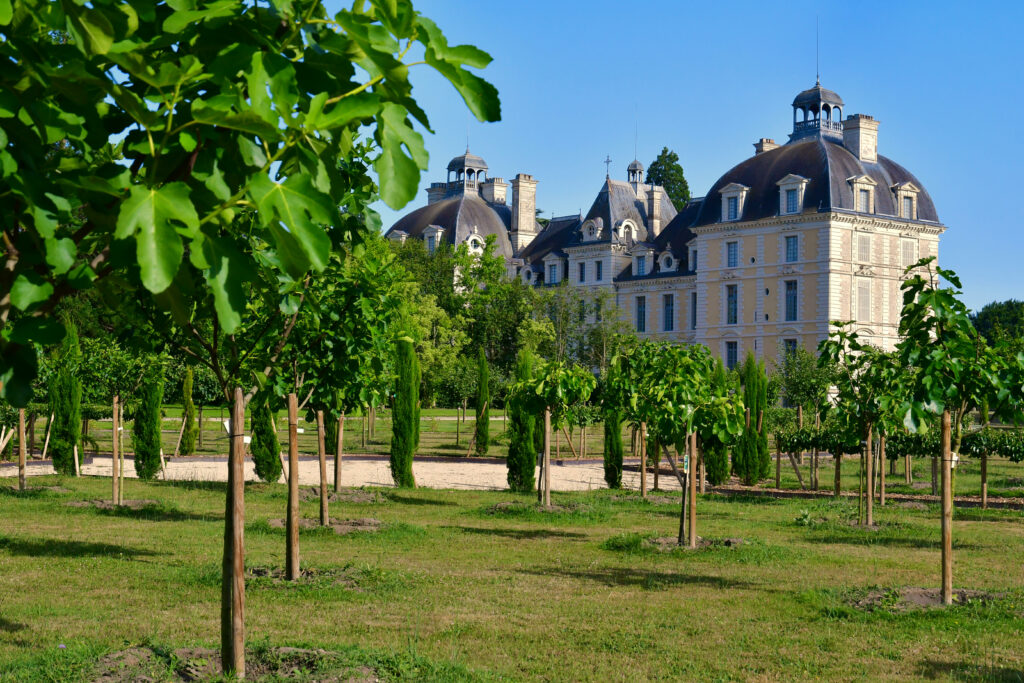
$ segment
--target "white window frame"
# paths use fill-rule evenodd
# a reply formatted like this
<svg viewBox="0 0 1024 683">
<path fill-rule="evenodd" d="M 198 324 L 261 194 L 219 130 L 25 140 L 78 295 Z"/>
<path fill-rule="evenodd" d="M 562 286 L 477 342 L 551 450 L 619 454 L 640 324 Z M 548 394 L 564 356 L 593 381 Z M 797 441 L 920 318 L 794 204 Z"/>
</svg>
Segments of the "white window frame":
<svg viewBox="0 0 1024 683">
<path fill-rule="evenodd" d="M 725 325 L 731 326 L 739 324 L 740 316 L 740 303 L 739 288 L 738 284 L 728 284 L 724 286 L 724 294 L 723 298 L 724 308 L 724 313 L 723 317 Z M 730 321 L 730 291 L 735 292 L 734 303 L 735 301 L 735 308 L 733 312 L 732 321 Z"/>
<path fill-rule="evenodd" d="M 904 237 L 900 239 L 900 250 L 901 266 L 905 268 L 915 263 L 919 260 L 919 243 L 917 239 Z M 910 249 L 910 257 L 909 261 L 907 257 L 908 246 Z"/>
<path fill-rule="evenodd" d="M 782 294 L 783 298 L 783 322 L 798 322 L 800 318 L 800 308 L 799 281 L 795 279 L 788 279 L 783 282 Z M 790 301 L 789 296 L 789 288 L 792 283 L 793 287 L 793 304 L 792 317 L 790 313 L 789 305 Z"/>
<path fill-rule="evenodd" d="M 875 188 L 878 183 L 869 176 L 863 175 L 861 176 L 855 176 L 847 179 L 852 188 L 853 194 L 853 205 L 852 210 L 859 213 L 876 214 L 876 205 Z M 866 212 L 861 210 L 861 191 L 867 191 L 868 203 L 868 209 Z"/>
<path fill-rule="evenodd" d="M 783 235 L 783 258 L 785 263 L 794 263 L 800 260 L 800 256 L 799 252 L 800 242 L 798 235 Z M 791 243 L 795 245 L 793 258 L 790 258 L 789 246 Z"/>
<path fill-rule="evenodd" d="M 739 244 L 739 240 L 731 240 L 725 242 L 725 258 L 724 260 L 726 268 L 735 268 L 739 267 L 740 259 Z M 734 247 L 734 252 L 730 250 Z"/>
<path fill-rule="evenodd" d="M 775 183 L 779 188 L 779 215 L 795 215 L 801 213 L 804 202 L 805 192 L 809 179 L 795 174 L 789 174 Z M 795 190 L 795 207 L 791 210 L 788 204 L 788 193 Z"/>
<path fill-rule="evenodd" d="M 750 188 L 741 184 L 733 182 L 727 185 L 720 190 L 722 199 L 721 218 L 721 222 L 734 222 L 741 221 L 743 216 L 746 196 Z M 735 216 L 730 217 L 729 207 L 731 199 L 735 199 Z"/>
<path fill-rule="evenodd" d="M 855 242 L 853 246 L 854 250 L 854 261 L 859 263 L 868 264 L 872 262 L 872 250 L 874 245 L 872 244 L 871 233 L 861 232 L 854 232 Z M 867 255 L 865 259 L 862 248 L 863 243 L 867 245 Z"/>
</svg>

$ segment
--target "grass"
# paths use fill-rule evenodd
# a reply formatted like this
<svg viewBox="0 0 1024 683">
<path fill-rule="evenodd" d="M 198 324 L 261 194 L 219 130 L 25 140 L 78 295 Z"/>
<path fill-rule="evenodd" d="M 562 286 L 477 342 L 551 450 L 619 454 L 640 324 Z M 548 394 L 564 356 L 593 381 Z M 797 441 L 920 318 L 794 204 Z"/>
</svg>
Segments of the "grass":
<svg viewBox="0 0 1024 683">
<path fill-rule="evenodd" d="M 251 657 L 271 657 L 272 647 L 290 645 L 331 651 L 309 677 L 366 666 L 386 680 L 634 680 L 863 679 L 1022 680 L 1024 652 L 1018 645 L 1024 590 L 1018 559 L 1024 554 L 1024 512 L 993 510 L 955 522 L 955 586 L 1001 593 L 999 600 L 936 611 L 861 610 L 852 605 L 869 590 L 938 585 L 938 512 L 889 506 L 877 509 L 878 531 L 851 527 L 856 501 L 756 499 L 707 495 L 699 500 L 699 533 L 706 538 L 742 538 L 740 547 L 715 546 L 696 551 L 658 550 L 645 541 L 678 533 L 678 505 L 644 501 L 627 492 L 555 493 L 551 511 L 537 509 L 535 498 L 506 492 L 387 490 L 377 503 L 332 503 L 332 517 L 374 517 L 386 522 L 382 532 L 344 535 L 302 530 L 301 564 L 319 572 L 299 585 L 259 576 L 248 580 L 246 624 Z M 107 497 L 108 479 L 48 477 L 31 482 L 70 488 L 41 495 L 0 495 L 0 681 L 89 680 L 100 656 L 139 644 L 167 653 L 181 647 L 217 647 L 224 487 L 130 481 L 128 496 L 158 500 L 160 504 L 123 514 L 66 506 L 66 502 Z M 254 485 L 246 493 L 246 566 L 283 567 L 284 535 L 265 522 L 284 516 L 283 485 Z M 317 503 L 301 503 L 302 516 L 316 517 Z"/>
</svg>

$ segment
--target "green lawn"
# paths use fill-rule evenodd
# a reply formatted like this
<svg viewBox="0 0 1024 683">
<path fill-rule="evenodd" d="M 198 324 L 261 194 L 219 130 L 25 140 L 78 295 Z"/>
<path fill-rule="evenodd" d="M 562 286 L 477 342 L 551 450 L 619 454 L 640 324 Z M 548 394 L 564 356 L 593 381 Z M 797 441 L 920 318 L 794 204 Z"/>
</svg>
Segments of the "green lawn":
<svg viewBox="0 0 1024 683">
<path fill-rule="evenodd" d="M 529 498 L 502 492 L 384 490 L 378 502 L 332 504 L 332 517 L 375 517 L 387 523 L 382 531 L 341 537 L 318 530 L 302 531 L 303 566 L 341 570 L 344 581 L 325 577 L 298 586 L 253 578 L 247 589 L 247 626 L 250 645 L 322 647 L 342 654 L 328 666 L 369 666 L 384 678 L 550 680 L 786 680 L 932 678 L 943 680 L 1023 680 L 1024 668 L 1019 628 L 1024 611 L 1024 512 L 963 510 L 954 526 L 955 586 L 999 593 L 995 600 L 947 609 L 903 612 L 883 606 L 871 612 L 852 605 L 871 589 L 939 585 L 938 510 L 888 506 L 877 511 L 879 531 L 850 527 L 856 502 L 774 500 L 707 495 L 699 500 L 700 535 L 713 538 L 743 538 L 741 547 L 661 552 L 642 542 L 646 536 L 674 536 L 679 519 L 676 499 L 641 501 L 633 494 L 607 491 L 554 495 L 558 512 L 537 511 Z M 70 492 L 0 490 L 0 680 L 90 680 L 92 663 L 105 653 L 141 643 L 162 652 L 185 646 L 217 647 L 223 512 L 223 485 L 127 482 L 127 497 L 156 499 L 161 504 L 136 512 L 111 513 L 65 505 L 70 501 L 108 496 L 107 479 L 32 478 L 31 485 L 64 485 Z M 282 566 L 285 536 L 266 521 L 285 516 L 286 492 L 281 485 L 254 485 L 247 490 L 246 566 Z M 302 515 L 315 517 L 317 503 L 302 503 Z"/>
</svg>

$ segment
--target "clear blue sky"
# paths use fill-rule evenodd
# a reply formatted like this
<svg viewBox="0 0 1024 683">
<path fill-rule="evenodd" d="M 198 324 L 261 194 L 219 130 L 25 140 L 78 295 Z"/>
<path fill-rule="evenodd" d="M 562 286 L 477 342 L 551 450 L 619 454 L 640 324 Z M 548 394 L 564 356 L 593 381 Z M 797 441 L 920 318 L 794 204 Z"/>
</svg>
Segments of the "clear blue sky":
<svg viewBox="0 0 1024 683">
<path fill-rule="evenodd" d="M 492 175 L 510 179 L 518 172 L 532 173 L 539 181 L 537 205 L 548 216 L 587 211 L 604 178 L 604 156 L 611 155 L 613 177 L 625 178 L 625 166 L 633 159 L 634 127 L 638 123 L 638 157 L 647 166 L 664 145 L 678 152 L 694 197 L 704 195 L 720 174 L 753 153 L 752 143 L 763 135 L 784 143 L 792 125 L 791 102 L 796 93 L 815 84 L 815 17 L 820 21 L 820 67 L 822 84 L 843 96 L 847 113 L 866 113 L 880 120 L 879 152 L 910 169 L 928 189 L 948 230 L 941 240 L 940 261 L 963 278 L 967 303 L 975 309 L 994 299 L 1024 298 L 1024 195 L 1020 185 L 1024 147 L 1024 97 L 1022 91 L 1024 3 L 902 2 L 633 2 L 621 1 L 486 3 L 445 0 L 418 0 L 415 7 L 438 23 L 453 43 L 472 43 L 489 52 L 495 60 L 482 74 L 500 89 L 503 121 L 484 125 L 472 120 L 454 89 L 423 66 L 413 71 L 414 94 L 429 114 L 435 135 L 425 135 L 431 166 L 421 186 L 444 179 L 447 162 L 465 149 L 468 125 L 471 151 L 486 158 Z M 386 228 L 403 214 L 380 206 Z M 425 203 L 425 191 L 405 211 Z"/>
</svg>

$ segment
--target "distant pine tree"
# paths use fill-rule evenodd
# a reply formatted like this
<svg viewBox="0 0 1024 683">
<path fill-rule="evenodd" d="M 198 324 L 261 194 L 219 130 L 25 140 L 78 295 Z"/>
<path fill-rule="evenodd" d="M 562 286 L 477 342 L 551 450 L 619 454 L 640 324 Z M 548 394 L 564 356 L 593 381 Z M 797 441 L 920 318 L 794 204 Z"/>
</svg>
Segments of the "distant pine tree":
<svg viewBox="0 0 1024 683">
<path fill-rule="evenodd" d="M 605 413 L 604 430 L 604 478 L 610 489 L 621 489 L 623 460 L 622 423 L 620 414 L 614 411 L 609 411 Z"/>
<path fill-rule="evenodd" d="M 135 410 L 132 428 L 135 470 L 139 479 L 148 480 L 156 476 L 160 469 L 161 429 L 161 410 L 164 388 L 162 367 L 153 363 L 146 371 L 139 390 L 139 402 Z"/>
<path fill-rule="evenodd" d="M 80 348 L 77 327 L 69 321 L 65 321 L 66 334 L 59 351 L 58 369 L 50 383 L 49 390 L 49 400 L 50 410 L 53 415 L 49 448 L 54 468 L 58 473 L 71 475 L 75 473 L 74 460 L 74 447 L 81 444 L 82 419 L 81 404 L 83 391 L 81 382 L 76 373 L 80 354 Z M 79 447 L 79 463 L 84 455 Z"/>
<path fill-rule="evenodd" d="M 253 402 L 251 418 L 252 424 L 252 435 L 251 450 L 256 473 L 261 480 L 273 483 L 280 479 L 283 467 L 280 454 L 281 449 L 274 426 L 275 412 L 270 409 L 269 402 L 265 397 L 258 397 Z"/>
<path fill-rule="evenodd" d="M 512 491 L 526 493 L 532 492 L 535 482 L 536 451 L 534 437 L 535 416 L 517 401 L 512 401 L 509 406 L 509 448 L 507 462 L 507 479 L 509 487 Z M 520 381 L 528 380 L 532 377 L 533 367 L 533 356 L 527 349 L 519 351 L 515 373 L 515 380 Z"/>
<path fill-rule="evenodd" d="M 476 418 L 475 447 L 477 455 L 486 455 L 489 449 L 489 410 L 490 406 L 489 385 L 489 370 L 487 360 L 482 346 L 478 354 L 478 385 L 476 403 Z"/>
<path fill-rule="evenodd" d="M 196 410 L 193 398 L 193 371 L 191 367 L 186 367 L 182 388 L 183 396 L 183 408 L 185 425 L 179 452 L 183 455 L 189 455 L 195 452 L 196 442 L 198 434 L 198 425 L 196 419 Z"/>
<path fill-rule="evenodd" d="M 393 431 L 390 454 L 390 467 L 395 485 L 400 488 L 410 488 L 415 487 L 412 465 L 418 434 L 417 422 L 419 397 L 419 384 L 417 380 L 417 362 L 412 342 L 406 339 L 399 339 L 396 343 L 396 373 L 394 407 L 392 414 L 392 427 Z"/>
<path fill-rule="evenodd" d="M 690 190 L 677 154 L 664 146 L 662 151 L 647 169 L 646 182 L 650 184 L 662 186 L 677 210 L 681 210 L 690 199 Z"/>
</svg>

